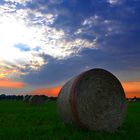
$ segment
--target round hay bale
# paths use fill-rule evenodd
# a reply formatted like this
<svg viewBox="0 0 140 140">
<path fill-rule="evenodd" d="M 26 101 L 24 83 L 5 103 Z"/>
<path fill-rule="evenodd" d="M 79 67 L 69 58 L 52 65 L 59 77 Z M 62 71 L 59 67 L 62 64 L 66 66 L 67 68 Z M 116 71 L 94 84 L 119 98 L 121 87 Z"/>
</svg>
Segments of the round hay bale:
<svg viewBox="0 0 140 140">
<path fill-rule="evenodd" d="M 23 102 L 28 103 L 30 98 L 32 95 L 25 95 L 23 98 Z"/>
<path fill-rule="evenodd" d="M 119 81 L 114 75 L 107 71 L 103 69 L 101 69 L 95 68 L 97 69 L 92 69 L 88 71 L 84 72 L 68 81 L 62 88 L 58 96 L 57 105 L 58 103 L 58 111 L 62 119 L 67 123 L 72 123 L 76 124 L 82 128 L 88 129 L 89 130 L 102 131 L 106 131 L 111 132 L 115 130 L 119 127 L 120 127 L 123 121 L 126 114 L 126 107 L 127 109 L 126 103 L 125 94 L 120 82 Z"/>
<path fill-rule="evenodd" d="M 29 101 L 30 104 L 35 105 L 39 105 L 45 103 L 47 99 L 45 95 L 35 95 L 31 97 Z"/>
</svg>

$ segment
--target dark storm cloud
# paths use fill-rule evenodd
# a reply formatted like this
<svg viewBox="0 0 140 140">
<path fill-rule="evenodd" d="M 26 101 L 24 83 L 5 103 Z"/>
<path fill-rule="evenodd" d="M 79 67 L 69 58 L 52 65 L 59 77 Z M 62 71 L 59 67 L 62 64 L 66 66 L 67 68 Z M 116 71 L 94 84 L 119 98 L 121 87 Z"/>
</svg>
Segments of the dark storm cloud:
<svg viewBox="0 0 140 140">
<path fill-rule="evenodd" d="M 45 65 L 39 70 L 41 71 L 31 72 L 23 78 L 25 81 L 32 84 L 45 84 L 47 85 L 63 83 L 66 80 L 84 70 L 93 67 L 100 67 L 105 68 L 114 72 L 127 70 L 129 76 L 129 72 L 134 71 L 140 70 L 139 60 L 140 60 L 140 26 L 140 1 L 130 0 L 116 1 L 116 3 L 112 4 L 105 0 L 76 0 L 68 1 L 64 0 L 59 3 L 56 1 L 41 1 L 36 1 L 35 4 L 30 2 L 30 8 L 36 8 L 44 12 L 49 12 L 58 15 L 54 22 L 51 26 L 55 27 L 56 29 L 60 29 L 64 30 L 66 37 L 71 38 L 69 39 L 80 38 L 90 40 L 96 39 L 97 50 L 88 49 L 82 50 L 78 56 L 74 56 L 70 58 L 62 60 L 57 60 L 53 58 L 49 57 L 44 57 L 49 63 Z M 126 77 L 122 77 L 120 78 L 125 79 Z M 46 9 L 42 8 L 46 6 Z"/>
<path fill-rule="evenodd" d="M 63 83 L 67 80 L 85 70 L 89 70 L 88 69 L 97 67 L 99 68 L 103 68 L 118 74 L 116 75 L 122 80 L 124 79 L 116 71 L 120 70 L 124 70 L 127 71 L 128 69 L 133 72 L 134 68 L 139 67 L 138 62 L 137 64 L 138 54 L 136 58 L 133 54 L 128 54 L 128 56 L 125 56 L 123 53 L 118 56 L 118 54 L 113 53 L 104 52 L 100 50 L 86 49 L 84 49 L 79 55 L 79 56 L 72 57 L 68 59 L 64 60 L 57 60 L 49 56 L 46 56 L 46 57 L 49 61 L 50 62 L 46 65 L 44 65 L 40 72 L 32 72 L 24 77 L 24 80 L 30 84 L 35 85 L 43 85 L 41 86 L 50 85 L 55 85 Z M 127 60 L 129 57 L 129 60 L 132 65 L 129 65 L 129 63 Z M 127 73 L 127 75 L 128 79 L 133 77 L 130 75 L 129 77 Z"/>
<path fill-rule="evenodd" d="M 63 3 L 57 4 L 50 4 L 50 11 L 56 11 L 58 15 L 58 16 L 53 25 L 55 28 L 64 30 L 69 38 L 79 38 L 91 40 L 95 39 L 97 36 L 97 41 L 96 41 L 99 48 L 104 50 L 107 51 L 114 52 L 123 51 L 127 53 L 127 51 L 134 51 L 134 53 L 140 50 L 139 43 L 140 45 L 139 37 L 140 39 L 140 12 L 139 14 L 140 8 L 140 2 L 138 1 L 132 0 L 122 1 L 121 4 L 119 0 L 115 5 L 110 4 L 109 2 L 104 0 L 101 1 L 95 0 L 96 1 L 88 0 L 87 1 L 83 0 L 75 1 L 77 0 L 73 1 L 63 1 Z M 80 30 L 81 29 L 80 33 L 76 34 L 76 31 Z M 83 25 L 83 24 L 86 20 L 87 24 Z"/>
</svg>

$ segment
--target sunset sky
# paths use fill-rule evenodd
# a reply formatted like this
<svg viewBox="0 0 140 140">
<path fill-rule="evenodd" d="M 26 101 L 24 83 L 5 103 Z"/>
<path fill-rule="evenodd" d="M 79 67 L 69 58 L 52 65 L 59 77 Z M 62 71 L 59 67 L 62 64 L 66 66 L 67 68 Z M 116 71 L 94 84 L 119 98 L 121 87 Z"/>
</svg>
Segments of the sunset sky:
<svg viewBox="0 0 140 140">
<path fill-rule="evenodd" d="M 38 94 L 45 94 L 49 96 L 56 96 L 65 82 L 72 77 L 86 70 L 93 68 L 102 68 L 110 71 L 120 80 L 124 88 L 127 97 L 133 97 L 135 96 L 140 97 L 140 11 L 140 0 L 0 0 L 0 94 L 25 94 L 29 93 Z"/>
</svg>

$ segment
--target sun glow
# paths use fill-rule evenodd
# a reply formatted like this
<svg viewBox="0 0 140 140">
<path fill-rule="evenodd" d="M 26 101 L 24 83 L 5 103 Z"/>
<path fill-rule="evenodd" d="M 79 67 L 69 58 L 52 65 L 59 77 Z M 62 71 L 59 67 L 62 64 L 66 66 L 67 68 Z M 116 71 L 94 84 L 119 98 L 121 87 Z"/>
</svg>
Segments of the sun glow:
<svg viewBox="0 0 140 140">
<path fill-rule="evenodd" d="M 49 96 L 54 96 L 54 97 L 58 96 L 60 89 L 61 91 L 62 86 L 59 86 L 59 85 L 55 87 L 45 88 L 36 89 L 32 91 L 32 94 L 37 94 L 38 95 L 43 94 Z"/>
<path fill-rule="evenodd" d="M 0 79 L 0 89 L 1 87 L 10 88 L 21 88 L 25 86 L 25 83 L 21 82 L 13 81 L 9 79 Z"/>
<path fill-rule="evenodd" d="M 17 72 L 17 70 L 13 69 L 9 69 L 1 67 L 0 68 L 0 79 L 3 78 L 4 78 L 9 75 L 13 74 Z"/>
<path fill-rule="evenodd" d="M 10 66 L 11 65 L 15 65 L 20 68 L 22 68 L 25 66 L 23 65 L 28 65 L 30 68 L 35 69 L 39 68 L 41 66 L 47 62 L 44 62 L 43 58 L 39 56 L 39 54 L 35 51 L 31 50 L 35 48 L 36 48 L 36 44 L 40 44 L 38 37 L 38 36 L 36 37 L 37 32 L 36 31 L 34 27 L 29 27 L 26 23 L 22 18 L 19 18 L 20 14 L 19 16 L 16 12 L 16 16 L 15 14 L 4 13 L 0 18 L 0 62 L 1 60 L 0 65 L 2 68 L 2 62 L 8 62 Z M 28 47 L 27 48 L 29 47 L 29 51 L 24 51 L 21 45 L 25 45 L 24 44 Z M 2 73 L 1 72 L 0 77 L 4 77 L 8 74 Z M 0 9 L 1 11 L 1 6 Z"/>
<path fill-rule="evenodd" d="M 26 57 L 27 59 L 27 55 L 29 57 L 31 57 L 31 53 L 30 56 L 27 52 L 23 52 L 21 51 L 17 48 L 15 48 L 15 45 L 22 43 L 27 44 L 31 46 L 35 45 L 33 44 L 35 43 L 31 44 L 30 42 L 35 42 L 35 40 L 33 40 L 34 32 L 34 31 L 27 27 L 23 20 L 19 20 L 17 19 L 11 16 L 12 17 L 6 16 L 2 16 L 0 19 L 0 45 L 1 49 L 0 54 L 1 59 L 7 60 L 10 61 L 14 61 L 17 57 L 17 59 Z"/>
<path fill-rule="evenodd" d="M 136 82 L 123 82 L 122 84 L 124 89 L 126 93 L 126 96 L 130 98 L 130 97 L 134 97 L 135 96 L 140 97 L 140 82 L 138 81 L 134 81 Z"/>
</svg>

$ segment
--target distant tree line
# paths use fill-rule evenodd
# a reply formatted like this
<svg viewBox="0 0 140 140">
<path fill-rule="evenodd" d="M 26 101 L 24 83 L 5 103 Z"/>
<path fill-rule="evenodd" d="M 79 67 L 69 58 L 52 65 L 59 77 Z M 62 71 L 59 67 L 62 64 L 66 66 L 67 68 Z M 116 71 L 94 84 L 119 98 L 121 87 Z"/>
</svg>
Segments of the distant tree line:
<svg viewBox="0 0 140 140">
<path fill-rule="evenodd" d="M 0 96 L 0 100 L 23 100 L 23 95 L 9 95 L 1 94 Z"/>
<path fill-rule="evenodd" d="M 34 96 L 32 95 L 9 95 L 1 94 L 0 96 L 0 100 L 22 100 L 27 96 Z M 136 97 L 132 97 L 134 98 L 127 98 L 127 101 L 130 102 L 140 102 L 140 98 Z M 55 100 L 53 101 L 57 100 L 57 97 L 49 97 L 45 95 L 42 96 L 44 96 L 48 99 L 51 100 Z"/>
<path fill-rule="evenodd" d="M 0 100 L 23 100 L 25 96 L 28 96 L 26 95 L 9 95 L 1 94 L 0 96 Z M 43 95 L 44 96 L 50 100 L 56 100 L 58 98 L 56 97 L 50 97 Z M 29 95 L 32 96 L 34 95 Z"/>
<path fill-rule="evenodd" d="M 132 97 L 134 98 L 127 98 L 127 101 L 130 102 L 140 102 L 140 98 L 136 97 Z"/>
</svg>

